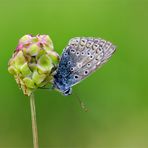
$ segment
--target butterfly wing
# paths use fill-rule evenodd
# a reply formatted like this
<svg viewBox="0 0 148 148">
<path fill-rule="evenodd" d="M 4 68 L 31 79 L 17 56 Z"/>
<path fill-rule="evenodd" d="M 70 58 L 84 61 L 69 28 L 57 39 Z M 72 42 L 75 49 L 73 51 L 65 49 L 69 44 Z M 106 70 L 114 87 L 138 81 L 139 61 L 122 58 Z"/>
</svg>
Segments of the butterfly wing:
<svg viewBox="0 0 148 148">
<path fill-rule="evenodd" d="M 54 77 L 54 84 L 56 88 L 63 92 L 67 90 L 88 76 L 92 73 L 108 60 L 111 56 L 115 50 L 115 46 L 111 43 L 102 39 L 98 38 L 82 37 L 83 38 L 78 37 L 76 38 L 74 38 L 69 41 L 68 45 L 63 51 L 59 66 L 57 70 L 57 72 Z"/>
</svg>

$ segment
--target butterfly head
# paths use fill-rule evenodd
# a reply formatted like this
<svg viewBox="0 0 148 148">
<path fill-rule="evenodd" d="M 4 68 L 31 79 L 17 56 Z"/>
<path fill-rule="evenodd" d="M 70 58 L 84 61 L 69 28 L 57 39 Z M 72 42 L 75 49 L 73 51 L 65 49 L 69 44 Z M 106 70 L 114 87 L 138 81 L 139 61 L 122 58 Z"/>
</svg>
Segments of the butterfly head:
<svg viewBox="0 0 148 148">
<path fill-rule="evenodd" d="M 64 95 L 67 96 L 71 94 L 72 92 L 72 88 L 70 88 L 66 90 L 63 92 Z"/>
<path fill-rule="evenodd" d="M 58 91 L 62 93 L 64 96 L 68 96 L 68 95 L 72 94 L 72 88 L 70 87 L 66 87 L 62 85 L 58 85 L 57 83 L 54 83 L 53 88 Z"/>
</svg>

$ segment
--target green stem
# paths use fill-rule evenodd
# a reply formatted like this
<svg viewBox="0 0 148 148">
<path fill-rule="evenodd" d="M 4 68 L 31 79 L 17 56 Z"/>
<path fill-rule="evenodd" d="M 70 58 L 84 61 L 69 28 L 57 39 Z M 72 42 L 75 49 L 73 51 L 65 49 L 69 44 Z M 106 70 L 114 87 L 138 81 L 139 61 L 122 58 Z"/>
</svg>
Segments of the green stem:
<svg viewBox="0 0 148 148">
<path fill-rule="evenodd" d="M 32 127 L 33 138 L 33 142 L 34 148 L 39 148 L 38 141 L 38 134 L 37 127 L 36 116 L 35 101 L 34 94 L 32 93 L 30 97 L 30 101 L 31 113 Z"/>
</svg>

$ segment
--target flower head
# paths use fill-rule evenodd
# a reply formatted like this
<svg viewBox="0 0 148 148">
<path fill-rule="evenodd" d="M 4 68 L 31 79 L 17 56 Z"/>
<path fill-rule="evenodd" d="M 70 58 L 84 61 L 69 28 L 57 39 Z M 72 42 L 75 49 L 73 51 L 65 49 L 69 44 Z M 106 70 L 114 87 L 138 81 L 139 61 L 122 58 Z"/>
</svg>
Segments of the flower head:
<svg viewBox="0 0 148 148">
<path fill-rule="evenodd" d="M 8 66 L 8 70 L 14 77 L 16 81 L 19 86 L 23 91 L 24 94 L 29 96 L 34 90 L 40 87 L 42 87 L 52 82 L 53 78 L 53 73 L 57 66 L 59 62 L 59 56 L 54 50 L 52 41 L 48 35 L 39 35 L 35 36 L 29 35 L 25 35 L 20 39 L 17 47 L 13 54 L 11 59 L 9 61 Z"/>
</svg>

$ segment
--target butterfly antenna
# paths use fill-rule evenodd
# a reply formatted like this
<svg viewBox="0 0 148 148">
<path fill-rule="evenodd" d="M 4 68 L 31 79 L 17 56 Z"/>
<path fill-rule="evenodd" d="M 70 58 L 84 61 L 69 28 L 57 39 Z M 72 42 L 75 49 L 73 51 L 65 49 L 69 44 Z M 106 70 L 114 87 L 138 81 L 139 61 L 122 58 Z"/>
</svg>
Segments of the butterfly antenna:
<svg viewBox="0 0 148 148">
<path fill-rule="evenodd" d="M 82 110 L 86 112 L 88 111 L 88 109 L 85 105 L 83 101 L 81 101 L 80 97 L 75 93 L 73 93 L 76 97 L 79 103 Z"/>
</svg>

